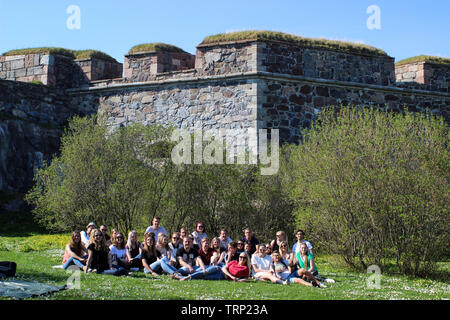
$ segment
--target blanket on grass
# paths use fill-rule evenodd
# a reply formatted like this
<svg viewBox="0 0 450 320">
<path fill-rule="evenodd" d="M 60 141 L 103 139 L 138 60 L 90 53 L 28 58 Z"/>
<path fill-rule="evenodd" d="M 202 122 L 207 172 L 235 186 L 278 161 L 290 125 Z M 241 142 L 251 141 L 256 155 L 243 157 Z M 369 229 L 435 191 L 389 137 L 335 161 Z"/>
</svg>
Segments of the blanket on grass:
<svg viewBox="0 0 450 320">
<path fill-rule="evenodd" d="M 38 296 L 55 292 L 57 292 L 66 288 L 66 285 L 61 286 L 55 286 L 47 284 L 35 282 L 30 282 L 19 280 L 7 280 L 3 281 L 0 281 L 0 297 L 10 297 L 16 299 L 22 299 L 29 298 L 34 296 Z"/>
</svg>

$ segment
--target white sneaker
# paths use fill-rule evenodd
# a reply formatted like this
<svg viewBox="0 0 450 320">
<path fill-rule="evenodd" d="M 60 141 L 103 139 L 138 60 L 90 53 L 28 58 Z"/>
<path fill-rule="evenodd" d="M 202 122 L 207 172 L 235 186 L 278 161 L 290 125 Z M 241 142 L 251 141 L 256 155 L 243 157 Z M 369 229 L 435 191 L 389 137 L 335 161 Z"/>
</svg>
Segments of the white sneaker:
<svg viewBox="0 0 450 320">
<path fill-rule="evenodd" d="M 326 288 L 328 287 L 324 284 L 320 282 L 319 283 L 320 288 Z"/>
<path fill-rule="evenodd" d="M 283 283 L 283 285 L 289 285 L 289 281 L 288 280 L 284 280 Z"/>
<path fill-rule="evenodd" d="M 335 283 L 335 280 L 328 278 L 324 280 L 326 281 L 324 282 L 329 283 Z"/>
</svg>

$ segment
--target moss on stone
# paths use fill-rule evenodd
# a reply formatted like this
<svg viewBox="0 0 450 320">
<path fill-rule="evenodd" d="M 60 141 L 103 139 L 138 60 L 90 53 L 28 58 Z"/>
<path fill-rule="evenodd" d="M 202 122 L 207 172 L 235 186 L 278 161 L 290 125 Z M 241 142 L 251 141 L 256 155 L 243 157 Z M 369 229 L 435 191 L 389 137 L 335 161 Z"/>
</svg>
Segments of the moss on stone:
<svg viewBox="0 0 450 320">
<path fill-rule="evenodd" d="M 424 62 L 436 64 L 445 65 L 450 66 L 450 58 L 440 57 L 436 56 L 420 55 L 418 56 L 412 57 L 405 59 L 402 60 L 396 63 L 396 67 L 397 66 L 419 62 Z"/>
<path fill-rule="evenodd" d="M 67 57 L 74 58 L 74 55 L 73 50 L 63 48 L 55 47 L 41 47 L 37 48 L 31 48 L 19 49 L 11 50 L 2 54 L 4 55 L 2 56 L 24 55 L 29 54 L 51 54 L 67 56 Z"/>
<path fill-rule="evenodd" d="M 73 50 L 64 48 L 52 47 L 41 47 L 39 48 L 31 48 L 11 50 L 3 54 L 3 56 L 23 55 L 30 54 L 48 54 L 61 55 L 66 56 L 73 59 L 85 59 L 96 58 L 113 62 L 118 62 L 114 58 L 103 52 L 96 50 L 89 49 L 87 50 Z"/>
<path fill-rule="evenodd" d="M 163 43 L 149 43 L 147 44 L 143 44 L 137 45 L 131 48 L 128 53 L 131 54 L 138 53 L 165 52 L 185 52 L 185 51 L 178 47 L 171 45 Z"/>
<path fill-rule="evenodd" d="M 387 53 L 380 49 L 364 44 L 357 43 L 323 39 L 308 38 L 286 33 L 271 31 L 238 31 L 240 32 L 235 32 L 213 35 L 205 38 L 200 45 L 224 42 L 248 40 L 269 41 L 278 41 L 285 42 L 304 47 L 330 50 L 351 53 L 356 53 L 381 56 L 387 56 Z"/>
<path fill-rule="evenodd" d="M 117 62 L 117 60 L 105 53 L 97 50 L 89 49 L 87 50 L 77 50 L 73 51 L 74 55 L 76 59 L 88 59 L 95 58 L 107 61 L 113 62 Z"/>
</svg>

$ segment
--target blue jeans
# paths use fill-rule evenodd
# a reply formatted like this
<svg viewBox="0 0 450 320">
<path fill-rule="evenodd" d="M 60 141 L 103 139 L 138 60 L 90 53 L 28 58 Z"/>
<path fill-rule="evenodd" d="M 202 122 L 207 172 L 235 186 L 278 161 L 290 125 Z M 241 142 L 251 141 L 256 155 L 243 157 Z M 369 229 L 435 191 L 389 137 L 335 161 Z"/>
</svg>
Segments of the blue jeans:
<svg viewBox="0 0 450 320">
<path fill-rule="evenodd" d="M 126 268 L 116 265 L 112 265 L 113 269 L 104 270 L 103 272 L 100 272 L 100 274 L 109 275 L 119 276 L 124 275 L 128 275 L 128 271 Z"/>
<path fill-rule="evenodd" d="M 158 260 L 156 261 L 150 265 L 149 266 L 152 271 L 158 274 L 161 274 L 163 270 L 162 265 L 161 267 L 162 260 Z M 151 273 L 145 267 L 144 269 L 144 273 Z"/>
<path fill-rule="evenodd" d="M 82 268 L 85 266 L 81 261 L 72 257 L 70 257 L 63 266 L 63 269 L 66 270 L 69 266 L 74 264 L 79 267 Z"/>
<path fill-rule="evenodd" d="M 184 267 L 178 269 L 168 263 L 170 262 L 168 258 L 166 257 L 164 257 L 164 258 L 159 261 L 161 261 L 160 265 L 164 272 L 165 272 L 171 275 L 177 272 L 184 276 L 185 276 L 189 275 L 189 271 L 188 268 Z M 197 269 L 201 267 L 197 266 L 193 266 L 194 271 L 198 271 Z"/>
<path fill-rule="evenodd" d="M 206 268 L 207 274 L 205 275 L 203 270 L 201 269 L 198 270 L 190 275 L 192 280 L 193 279 L 216 280 L 219 280 L 224 279 L 223 274 L 220 267 L 216 266 L 209 266 Z"/>
</svg>

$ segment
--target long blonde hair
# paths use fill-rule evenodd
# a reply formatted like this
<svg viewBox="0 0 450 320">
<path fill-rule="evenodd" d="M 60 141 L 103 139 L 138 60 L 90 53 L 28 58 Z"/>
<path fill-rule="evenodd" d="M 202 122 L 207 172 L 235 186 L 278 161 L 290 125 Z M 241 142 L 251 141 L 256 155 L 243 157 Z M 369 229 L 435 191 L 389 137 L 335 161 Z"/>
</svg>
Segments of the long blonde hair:
<svg viewBox="0 0 450 320">
<path fill-rule="evenodd" d="M 90 237 L 89 244 L 94 244 L 94 247 L 96 251 L 100 251 L 109 252 L 109 249 L 107 245 L 106 246 L 106 241 L 104 236 L 102 232 L 101 231 L 97 229 L 93 229 L 90 233 Z M 97 242 L 95 236 L 97 233 L 101 235 L 101 240 Z"/>
<path fill-rule="evenodd" d="M 128 249 L 132 249 L 133 248 L 131 240 L 132 235 L 136 236 L 135 237 L 136 243 L 135 243 L 137 248 L 138 247 L 139 247 L 138 235 L 137 231 L 133 230 L 134 231 L 130 231 L 128 235 L 127 244 Z"/>
</svg>

